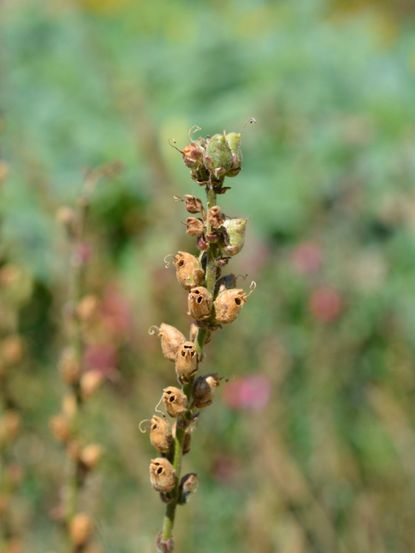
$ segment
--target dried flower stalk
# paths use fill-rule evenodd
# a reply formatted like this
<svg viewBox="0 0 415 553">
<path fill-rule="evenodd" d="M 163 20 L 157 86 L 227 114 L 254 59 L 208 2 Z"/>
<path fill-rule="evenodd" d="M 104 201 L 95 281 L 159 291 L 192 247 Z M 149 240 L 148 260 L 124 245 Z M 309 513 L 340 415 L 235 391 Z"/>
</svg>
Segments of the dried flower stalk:
<svg viewBox="0 0 415 553">
<path fill-rule="evenodd" d="M 163 390 L 161 401 L 167 414 L 175 423 L 170 424 L 167 419 L 156 415 L 150 420 L 150 440 L 160 456 L 150 462 L 150 482 L 167 506 L 161 531 L 157 538 L 157 549 L 159 553 L 170 553 L 174 550 L 173 530 L 177 506 L 186 503 L 189 497 L 197 488 L 197 476 L 194 472 L 181 477 L 182 456 L 190 450 L 191 432 L 195 426 L 200 409 L 207 407 L 212 403 L 215 390 L 222 378 L 217 374 L 198 375 L 205 345 L 210 339 L 213 332 L 236 319 L 250 295 L 236 287 L 236 278 L 233 274 L 222 277 L 221 273 L 231 257 L 240 252 L 245 242 L 246 219 L 227 217 L 217 204 L 217 197 L 230 189 L 224 185 L 225 178 L 237 176 L 241 168 L 240 134 L 222 132 L 209 137 L 198 137 L 180 151 L 185 164 L 190 170 L 192 180 L 205 189 L 207 200 L 206 207 L 201 199 L 189 194 L 175 200 L 183 201 L 186 210 L 193 216 L 186 219 L 186 233 L 195 238 L 199 256 L 181 250 L 172 258 L 178 282 L 187 292 L 188 313 L 193 320 L 190 327 L 189 340 L 177 329 L 164 323 L 149 330 L 152 335 L 158 330 L 163 356 L 174 362 L 176 376 L 180 387 L 170 386 Z"/>
</svg>

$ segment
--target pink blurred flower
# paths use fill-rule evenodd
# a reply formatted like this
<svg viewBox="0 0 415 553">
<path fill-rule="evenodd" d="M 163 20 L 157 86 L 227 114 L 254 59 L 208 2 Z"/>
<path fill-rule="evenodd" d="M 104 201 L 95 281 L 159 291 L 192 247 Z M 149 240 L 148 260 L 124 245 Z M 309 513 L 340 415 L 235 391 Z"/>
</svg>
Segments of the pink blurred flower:
<svg viewBox="0 0 415 553">
<path fill-rule="evenodd" d="M 239 470 L 239 466 L 238 461 L 235 457 L 224 454 L 216 456 L 213 462 L 211 468 L 211 472 L 214 478 L 222 484 L 227 485 L 234 483 L 238 475 Z"/>
<path fill-rule="evenodd" d="M 264 375 L 251 375 L 237 378 L 231 381 L 225 386 L 223 394 L 223 400 L 231 409 L 244 409 L 258 411 L 263 409 L 267 404 L 270 398 L 271 392 L 271 387 L 269 379 Z"/>
<path fill-rule="evenodd" d="M 88 369 L 97 370 L 104 376 L 110 378 L 114 376 L 117 366 L 117 351 L 115 346 L 111 344 L 104 344 L 101 343 L 97 344 L 89 345 L 85 354 L 85 363 Z"/>
<path fill-rule="evenodd" d="M 311 294 L 309 298 L 309 308 L 313 316 L 319 321 L 325 323 L 329 323 L 337 319 L 342 313 L 344 305 L 343 299 L 338 291 L 328 286 L 322 286 L 315 289 Z"/>
<path fill-rule="evenodd" d="M 85 242 L 84 242 L 77 245 L 75 250 L 74 253 L 74 259 L 75 263 L 80 265 L 88 262 L 92 254 L 92 249 L 90 244 Z"/>
<path fill-rule="evenodd" d="M 318 272 L 321 267 L 323 259 L 322 251 L 320 246 L 314 242 L 307 241 L 301 243 L 292 251 L 291 258 L 291 262 L 294 270 L 300 274 L 310 275 Z"/>
</svg>

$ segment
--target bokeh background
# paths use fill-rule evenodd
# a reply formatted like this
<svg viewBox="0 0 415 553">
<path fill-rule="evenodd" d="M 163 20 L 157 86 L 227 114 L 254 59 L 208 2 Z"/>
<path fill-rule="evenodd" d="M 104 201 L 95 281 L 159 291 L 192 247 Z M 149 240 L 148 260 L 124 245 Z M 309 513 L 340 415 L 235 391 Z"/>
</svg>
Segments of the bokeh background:
<svg viewBox="0 0 415 553">
<path fill-rule="evenodd" d="M 64 389 L 56 366 L 65 340 L 61 318 L 68 292 L 68 247 L 55 215 L 59 207 L 76 203 L 86 169 L 114 161 L 122 162 L 122 172 L 98 184 L 88 226 L 88 291 L 99 297 L 99 316 L 88 340 L 86 368 L 101 371 L 106 383 L 89 403 L 82 430 L 85 437 L 101 443 L 106 451 L 99 471 L 90 479 L 83 503 L 94 515 L 98 542 L 105 553 L 152 553 L 164 508 L 148 483 L 148 460 L 155 453 L 137 427 L 140 420 L 151 415 L 164 385 L 174 383 L 171 365 L 161 355 L 157 338 L 148 336 L 148 328 L 165 320 L 186 332 L 185 295 L 162 260 L 166 254 L 195 247 L 183 231 L 184 208 L 172 200 L 173 194 L 200 193 L 168 139 L 185 146 L 189 127 L 198 123 L 206 134 L 241 129 L 252 115 L 258 123 L 243 130 L 244 168 L 221 201 L 225 213 L 249 217 L 247 244 L 229 268 L 259 284 L 238 321 L 218 334 L 208 348 L 203 369 L 218 371 L 231 380 L 219 391 L 214 406 L 204 412 L 184 467 L 200 473 L 200 490 L 178 516 L 176 535 L 179 553 L 273 553 L 405 553 L 415 550 L 415 436 L 414 432 L 415 264 L 415 101 L 415 8 L 412 1 L 239 1 L 3 0 L 1 7 L 1 61 L 0 310 L 1 356 L 17 360 L 7 375 L 8 393 L 20 408 L 23 424 L 14 441 L 3 448 L 0 488 L 8 486 L 7 465 L 20 482 L 6 512 L 28 553 L 61 552 L 61 535 L 53 519 L 62 484 L 63 449 L 54 441 L 47 421 L 58 411 Z"/>
</svg>

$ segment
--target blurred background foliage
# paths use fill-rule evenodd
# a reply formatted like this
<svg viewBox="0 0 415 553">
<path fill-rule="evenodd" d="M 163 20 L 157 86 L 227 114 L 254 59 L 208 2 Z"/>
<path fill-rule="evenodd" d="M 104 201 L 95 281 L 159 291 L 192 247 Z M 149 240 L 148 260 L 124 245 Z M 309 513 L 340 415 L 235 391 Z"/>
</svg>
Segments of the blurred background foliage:
<svg viewBox="0 0 415 553">
<path fill-rule="evenodd" d="M 55 216 L 58 207 L 75 203 L 87 168 L 114 161 L 122 162 L 122 173 L 98 185 L 88 229 L 88 290 L 99 298 L 99 318 L 88 338 L 87 367 L 101 371 L 107 382 L 90 403 L 83 433 L 103 445 L 106 452 L 100 471 L 90 482 L 84 502 L 93 513 L 102 550 L 109 553 L 151 552 L 164 509 L 148 483 L 148 459 L 155 453 L 138 431 L 138 422 L 151 414 L 163 386 L 174 381 L 169 363 L 162 359 L 157 341 L 146 334 L 149 326 L 164 321 L 186 330 L 185 297 L 161 259 L 168 253 L 195 247 L 183 232 L 184 209 L 172 200 L 173 194 L 198 193 L 169 138 L 185 146 L 189 127 L 198 123 L 205 133 L 241 129 L 251 115 L 259 123 L 243 130 L 244 168 L 221 201 L 226 214 L 249 216 L 249 236 L 244 250 L 229 268 L 257 281 L 258 288 L 236 323 L 217 335 L 207 350 L 204 370 L 216 370 L 230 379 L 212 408 L 203 413 L 186 468 L 200 473 L 200 490 L 176 520 L 179 552 L 402 553 L 415 550 L 414 472 L 415 226 L 415 102 L 415 8 L 412 1 L 240 1 L 4 0 L 1 5 L 1 77 L 0 327 L 3 361 L 10 353 L 10 335 L 24 345 L 8 379 L 9 392 L 21 409 L 22 429 L 7 453 L 21 480 L 8 512 L 29 553 L 60 551 L 60 535 L 52 519 L 59 498 L 63 453 L 51 436 L 47 421 L 58 409 L 63 390 L 56 365 L 65 340 L 60 320 L 67 296 L 68 248 Z"/>
</svg>

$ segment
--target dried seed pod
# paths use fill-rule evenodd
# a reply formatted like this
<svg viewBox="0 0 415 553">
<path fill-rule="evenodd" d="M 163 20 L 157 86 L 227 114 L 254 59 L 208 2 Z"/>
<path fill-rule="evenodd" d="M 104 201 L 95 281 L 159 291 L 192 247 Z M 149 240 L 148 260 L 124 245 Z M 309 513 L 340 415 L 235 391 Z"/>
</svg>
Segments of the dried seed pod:
<svg viewBox="0 0 415 553">
<path fill-rule="evenodd" d="M 69 531 L 71 540 L 73 544 L 77 547 L 81 547 L 85 545 L 91 536 L 93 529 L 92 521 L 88 515 L 84 513 L 77 513 L 73 518 L 70 523 Z"/>
<path fill-rule="evenodd" d="M 81 369 L 80 365 L 79 356 L 74 348 L 69 347 L 64 350 L 60 359 L 59 365 L 59 369 L 63 379 L 69 385 L 77 383 L 80 377 Z"/>
<path fill-rule="evenodd" d="M 199 262 L 198 258 L 187 252 L 179 251 L 174 258 L 174 263 L 176 270 L 176 276 L 178 281 L 185 289 L 189 289 L 202 283 L 204 279 L 204 273 Z"/>
<path fill-rule="evenodd" d="M 0 356 L 6 365 L 14 365 L 19 362 L 22 358 L 23 354 L 23 342 L 22 338 L 18 335 L 10 335 L 3 339 L 0 345 Z"/>
<path fill-rule="evenodd" d="M 177 479 L 175 470 L 170 462 L 165 458 L 160 457 L 151 460 L 149 469 L 150 481 L 154 489 L 159 492 L 166 493 L 172 492 L 175 488 Z"/>
<path fill-rule="evenodd" d="M 198 286 L 191 289 L 188 295 L 188 314 L 192 316 L 197 321 L 208 319 L 210 317 L 212 308 L 212 296 L 206 288 L 201 286 Z"/>
<path fill-rule="evenodd" d="M 175 361 L 178 349 L 185 341 L 185 337 L 179 330 L 172 326 L 165 323 L 161 323 L 160 327 L 153 327 L 149 330 L 150 334 L 154 333 L 153 329 L 157 329 L 160 340 L 162 352 L 164 357 L 172 361 Z"/>
<path fill-rule="evenodd" d="M 228 145 L 230 149 L 232 156 L 232 168 L 227 172 L 226 176 L 231 177 L 236 176 L 240 172 L 241 168 L 242 159 L 241 146 L 241 133 L 232 132 L 230 133 L 225 133 L 225 138 Z"/>
<path fill-rule="evenodd" d="M 198 362 L 198 358 L 196 349 L 194 343 L 189 341 L 185 341 L 179 349 L 176 357 L 175 368 L 176 374 L 179 380 L 182 384 L 189 382 L 197 370 Z"/>
<path fill-rule="evenodd" d="M 205 143 L 205 138 L 201 137 L 200 138 L 192 142 L 186 146 L 181 151 L 185 165 L 191 169 L 196 170 L 200 168 L 203 164 L 203 155 Z"/>
<path fill-rule="evenodd" d="M 198 198 L 194 196 L 187 194 L 184 197 L 185 207 L 188 212 L 193 214 L 202 212 L 203 214 L 203 205 L 202 201 Z"/>
<path fill-rule="evenodd" d="M 213 399 L 214 390 L 218 387 L 220 383 L 220 379 L 217 373 L 207 375 L 198 377 L 194 382 L 193 393 L 193 397 L 194 399 L 193 403 L 195 407 L 200 408 L 207 407 L 212 403 Z"/>
<path fill-rule="evenodd" d="M 247 219 L 243 218 L 225 218 L 223 225 L 226 231 L 227 235 L 227 239 L 225 244 L 222 248 L 223 254 L 227 256 L 233 256 L 239 253 L 242 249 L 244 245 L 246 228 L 247 223 Z"/>
<path fill-rule="evenodd" d="M 222 226 L 223 223 L 225 219 L 224 215 L 223 215 L 220 207 L 218 206 L 214 206 L 210 208 L 209 209 L 207 213 L 207 222 L 211 229 L 217 229 Z"/>
<path fill-rule="evenodd" d="M 99 444 L 93 443 L 84 447 L 81 451 L 79 457 L 82 463 L 90 470 L 94 469 L 98 463 L 101 458 L 103 453 L 102 448 Z"/>
<path fill-rule="evenodd" d="M 225 134 L 216 134 L 207 140 L 206 146 L 204 152 L 204 164 L 207 170 L 217 179 L 222 179 L 228 172 L 232 170 L 233 164 L 233 159 L 231 149 L 226 141 Z"/>
<path fill-rule="evenodd" d="M 97 390 L 101 385 L 103 381 L 103 376 L 101 372 L 97 370 L 90 370 L 85 373 L 81 376 L 80 384 L 82 395 L 85 399 L 90 398 Z"/>
<path fill-rule="evenodd" d="M 17 436 L 21 427 L 21 417 L 19 413 L 15 410 L 11 409 L 7 409 L 4 413 L 0 420 L 0 444 L 7 443 L 5 442 L 13 441 Z"/>
<path fill-rule="evenodd" d="M 247 300 L 247 294 L 241 289 L 231 288 L 233 289 L 226 289 L 219 293 L 214 303 L 215 317 L 216 322 L 223 324 L 231 323 L 236 319 Z"/>
<path fill-rule="evenodd" d="M 188 217 L 186 220 L 186 233 L 191 236 L 198 237 L 202 235 L 204 231 L 204 226 L 203 222 L 199 219 L 192 217 Z"/>
<path fill-rule="evenodd" d="M 49 424 L 51 430 L 56 440 L 60 442 L 65 443 L 69 440 L 71 433 L 70 423 L 64 415 L 56 415 L 50 419 Z"/>
<path fill-rule="evenodd" d="M 161 417 L 155 415 L 151 418 L 150 435 L 150 441 L 153 446 L 161 453 L 167 453 L 171 447 L 173 439 L 171 429 L 169 424 L 167 420 Z"/>
<path fill-rule="evenodd" d="M 187 407 L 187 397 L 180 389 L 176 387 L 171 386 L 163 389 L 162 399 L 164 403 L 167 413 L 172 417 L 177 417 L 181 415 L 186 411 Z"/>
<path fill-rule="evenodd" d="M 96 314 L 99 303 L 97 297 L 93 295 L 87 295 L 81 299 L 77 306 L 76 311 L 78 316 L 81 321 L 87 322 L 91 320 Z"/>
</svg>

